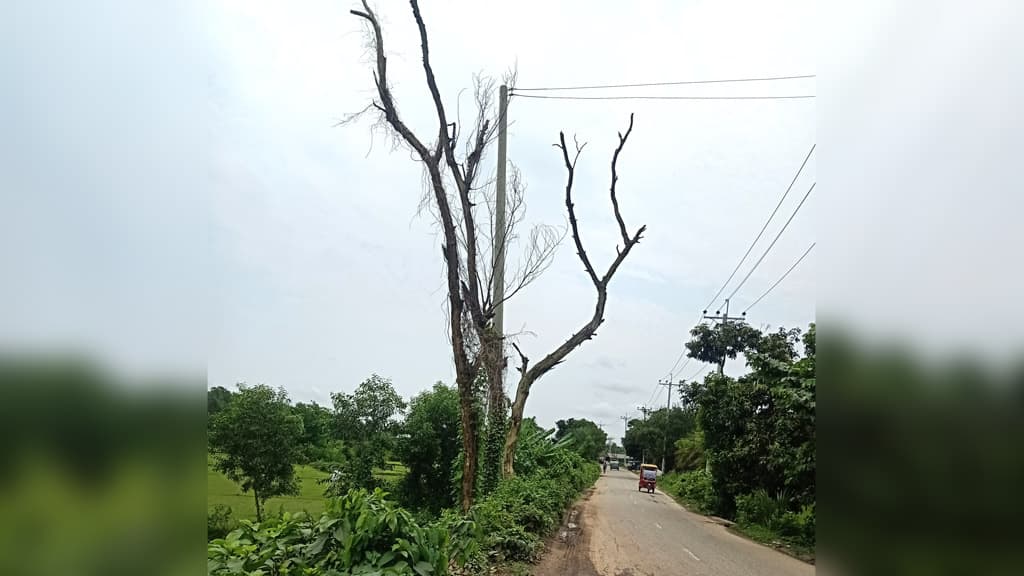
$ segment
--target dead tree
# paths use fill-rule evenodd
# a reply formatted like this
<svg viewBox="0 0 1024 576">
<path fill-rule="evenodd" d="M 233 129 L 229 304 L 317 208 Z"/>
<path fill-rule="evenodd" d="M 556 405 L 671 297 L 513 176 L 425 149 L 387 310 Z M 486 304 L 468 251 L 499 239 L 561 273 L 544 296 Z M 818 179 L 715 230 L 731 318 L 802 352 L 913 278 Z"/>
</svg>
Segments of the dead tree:
<svg viewBox="0 0 1024 576">
<path fill-rule="evenodd" d="M 459 395 L 464 457 L 462 473 L 461 502 L 464 511 L 472 504 L 478 461 L 478 423 L 476 419 L 474 381 L 480 370 L 486 374 L 489 388 L 488 399 L 492 406 L 505 405 L 501 374 L 505 365 L 504 334 L 496 334 L 492 322 L 495 308 L 518 293 L 546 270 L 564 234 L 549 226 L 536 226 L 530 233 L 525 254 L 518 270 L 508 276 L 502 301 L 495 301 L 494 276 L 489 251 L 495 244 L 505 251 L 516 238 L 515 230 L 523 218 L 523 186 L 517 170 L 512 166 L 509 190 L 507 224 L 502 230 L 493 229 L 493 192 L 487 183 L 480 183 L 481 161 L 496 135 L 497 120 L 493 107 L 494 83 L 484 78 L 476 78 L 476 119 L 464 138 L 460 119 L 448 115 L 431 64 L 427 31 L 417 0 L 409 0 L 420 38 L 422 65 L 436 115 L 436 140 L 424 141 L 404 121 L 391 93 L 381 26 L 375 12 L 362 0 L 363 9 L 350 12 L 368 22 L 375 62 L 373 73 L 377 97 L 363 112 L 377 112 L 383 125 L 404 145 L 423 166 L 429 193 L 424 203 L 433 211 L 443 234 L 442 252 L 446 271 L 448 326 Z M 602 279 L 597 279 L 581 245 L 570 197 L 575 159 L 570 163 L 561 138 L 570 178 L 566 193 L 571 225 L 578 252 L 600 290 L 595 320 L 533 368 L 523 371 L 502 456 L 502 473 L 511 474 L 511 462 L 529 386 L 585 340 L 593 336 L 603 314 L 607 282 L 633 245 L 639 240 L 640 232 L 626 241 L 613 266 Z M 613 158 L 612 200 L 618 222 L 624 228 L 614 193 L 614 164 L 630 132 L 626 131 Z M 487 208 L 488 223 L 480 222 L 477 207 L 482 202 Z"/>
<path fill-rule="evenodd" d="M 564 133 L 559 134 L 559 143 L 554 145 L 560 149 L 567 172 L 565 199 L 572 235 L 578 256 L 596 291 L 596 300 L 593 314 L 589 321 L 570 336 L 565 342 L 531 367 L 529 361 L 518 346 L 514 346 L 520 358 L 520 377 L 511 411 L 511 417 L 504 450 L 503 475 L 508 477 L 514 474 L 514 456 L 526 402 L 534 382 L 562 362 L 569 353 L 595 336 L 597 328 L 603 323 L 609 283 L 617 270 L 633 248 L 638 244 L 647 226 L 641 226 L 631 237 L 622 216 L 616 192 L 618 159 L 633 128 L 633 114 L 625 134 L 618 133 L 619 142 L 614 152 L 611 162 L 610 196 L 614 214 L 621 234 L 622 247 L 616 247 L 616 256 L 602 276 L 598 276 L 583 245 L 576 216 L 572 195 L 576 163 L 585 145 L 575 144 L 575 152 L 571 159 Z"/>
</svg>

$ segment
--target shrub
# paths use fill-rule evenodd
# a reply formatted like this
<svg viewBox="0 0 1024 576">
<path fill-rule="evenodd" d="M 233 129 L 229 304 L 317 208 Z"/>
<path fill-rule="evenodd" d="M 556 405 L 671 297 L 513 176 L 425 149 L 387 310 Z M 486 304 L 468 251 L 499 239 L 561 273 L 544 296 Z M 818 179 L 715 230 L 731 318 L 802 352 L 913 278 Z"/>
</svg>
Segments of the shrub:
<svg viewBox="0 0 1024 576">
<path fill-rule="evenodd" d="M 208 541 L 211 540 L 224 537 L 237 527 L 237 522 L 231 518 L 232 510 L 229 506 L 218 504 L 212 510 L 208 512 L 207 535 Z"/>
<path fill-rule="evenodd" d="M 701 513 L 711 513 L 717 510 L 717 497 L 712 485 L 712 477 L 702 469 L 683 473 L 668 473 L 658 480 L 663 490 L 681 499 L 689 507 Z"/>
<path fill-rule="evenodd" d="M 537 467 L 531 475 L 517 476 L 500 482 L 494 492 L 479 501 L 473 510 L 473 516 L 483 535 L 482 543 L 494 560 L 501 561 L 534 561 L 543 549 L 543 537 L 559 525 L 562 515 L 580 493 L 595 482 L 600 474 L 599 465 L 583 460 L 579 455 L 564 449 L 558 448 L 553 450 L 535 450 L 530 457 Z"/>
<path fill-rule="evenodd" d="M 815 505 L 803 505 L 800 512 L 794 512 L 788 511 L 783 514 L 778 523 L 778 532 L 786 539 L 808 547 L 813 547 L 816 541 L 815 528 Z"/>
<path fill-rule="evenodd" d="M 699 512 L 706 513 L 711 513 L 717 509 L 717 496 L 713 488 L 711 475 L 701 469 L 682 474 L 681 491 L 680 495 L 687 501 L 691 503 Z"/>
<path fill-rule="evenodd" d="M 740 525 L 746 528 L 762 529 L 787 541 L 809 547 L 813 547 L 816 541 L 815 528 L 815 504 L 804 505 L 798 513 L 786 509 L 787 497 L 782 493 L 773 499 L 765 490 L 760 489 L 750 494 L 741 496 L 736 498 L 737 520 Z"/>
<path fill-rule="evenodd" d="M 781 513 L 777 500 L 773 498 L 763 489 L 759 489 L 749 494 L 736 497 L 737 522 L 742 525 L 748 525 L 757 524 L 770 529 L 774 528 Z"/>
<path fill-rule="evenodd" d="M 215 576 L 244 573 L 267 574 L 354 574 L 373 573 L 403 576 L 446 575 L 453 564 L 460 564 L 474 552 L 478 535 L 473 523 L 451 513 L 428 525 L 418 524 L 410 513 L 387 500 L 382 491 L 353 490 L 343 497 L 331 500 L 322 516 L 315 520 L 304 514 L 284 514 L 281 519 L 260 523 L 243 520 L 240 527 L 224 537 L 208 544 L 208 575 Z"/>
</svg>

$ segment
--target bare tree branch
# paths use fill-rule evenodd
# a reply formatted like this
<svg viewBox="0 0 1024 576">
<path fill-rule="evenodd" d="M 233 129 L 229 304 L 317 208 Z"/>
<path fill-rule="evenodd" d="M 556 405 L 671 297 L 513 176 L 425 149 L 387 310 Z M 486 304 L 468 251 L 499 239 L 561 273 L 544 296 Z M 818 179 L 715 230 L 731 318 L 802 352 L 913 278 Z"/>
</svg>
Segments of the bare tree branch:
<svg viewBox="0 0 1024 576">
<path fill-rule="evenodd" d="M 594 311 L 589 321 L 576 331 L 564 342 L 531 367 L 522 371 L 511 413 L 510 425 L 506 438 L 503 468 L 504 475 L 509 476 L 513 474 L 514 453 L 526 403 L 533 383 L 564 360 L 566 356 L 584 342 L 594 337 L 598 328 L 604 321 L 603 317 L 607 300 L 607 287 L 619 266 L 640 239 L 647 226 L 642 226 L 631 239 L 627 233 L 615 195 L 616 165 L 618 157 L 632 129 L 632 114 L 629 127 L 625 135 L 619 134 L 619 144 L 612 158 L 612 183 L 610 187 L 614 210 L 624 241 L 624 246 L 602 277 L 598 278 L 582 244 L 571 194 L 574 180 L 576 162 L 585 144 L 576 143 L 576 155 L 570 160 L 564 133 L 560 133 L 559 143 L 555 145 L 561 149 L 567 172 L 566 204 L 575 245 L 579 256 L 597 292 Z"/>
<path fill-rule="evenodd" d="M 572 235 L 578 255 L 584 266 L 587 273 L 595 287 L 600 287 L 600 281 L 582 244 L 579 232 L 578 224 L 572 199 L 572 189 L 574 181 L 576 163 L 585 144 L 581 146 L 576 140 L 576 152 L 571 161 L 565 139 L 564 132 L 559 132 L 560 143 L 555 146 L 561 149 L 568 176 L 565 191 L 565 202 L 572 231 Z"/>
<path fill-rule="evenodd" d="M 521 374 L 525 374 L 528 368 L 529 360 L 523 353 L 516 343 L 513 342 L 512 345 L 515 350 L 519 356 L 521 361 L 520 368 L 519 366 L 518 370 Z"/>
<path fill-rule="evenodd" d="M 610 195 L 613 206 L 613 210 L 617 221 L 624 244 L 629 244 L 630 240 L 625 224 L 621 215 L 616 195 L 616 186 L 618 178 L 617 171 L 617 164 L 619 156 L 633 128 L 633 114 L 631 113 L 628 128 L 624 136 L 621 132 L 618 135 L 619 139 L 619 143 L 613 155 L 611 166 L 611 176 Z"/>
<path fill-rule="evenodd" d="M 382 33 L 378 20 L 366 1 L 362 1 L 365 12 L 351 9 L 351 13 L 367 20 L 371 25 L 374 35 L 374 45 L 376 53 L 376 61 L 375 82 L 381 102 L 372 104 L 384 114 L 388 122 L 401 137 L 415 150 L 423 162 L 436 164 L 427 148 L 404 123 L 399 117 L 387 81 L 387 63 L 384 50 Z"/>
</svg>

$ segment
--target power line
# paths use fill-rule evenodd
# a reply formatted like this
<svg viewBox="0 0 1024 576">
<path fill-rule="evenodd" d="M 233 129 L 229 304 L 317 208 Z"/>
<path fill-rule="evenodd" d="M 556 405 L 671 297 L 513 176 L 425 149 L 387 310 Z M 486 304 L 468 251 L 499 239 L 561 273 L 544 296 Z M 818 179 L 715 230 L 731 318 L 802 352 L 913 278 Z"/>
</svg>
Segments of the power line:
<svg viewBox="0 0 1024 576">
<path fill-rule="evenodd" d="M 731 300 L 732 298 L 745 283 L 771 250 L 798 212 L 811 192 L 815 188 L 816 182 L 811 185 L 811 186 L 794 211 L 782 228 L 762 255 L 739 284 L 726 300 Z"/>
<path fill-rule="evenodd" d="M 712 298 L 708 304 L 704 306 L 704 310 L 710 309 L 714 303 L 735 276 L 738 271 L 746 260 L 764 233 L 795 184 L 814 151 L 817 144 L 813 144 L 798 169 L 784 193 L 757 235 L 750 245 L 745 253 L 727 279 Z M 674 372 L 676 367 L 686 353 L 685 345 L 679 356 L 674 363 L 670 372 Z M 680 370 L 684 369 L 690 360 L 689 358 Z M 699 316 L 696 322 L 699 322 L 703 316 Z"/>
<path fill-rule="evenodd" d="M 748 96 L 658 96 L 638 95 L 616 96 L 569 96 L 522 94 L 515 93 L 514 96 L 524 98 L 561 100 L 766 100 L 789 99 L 805 99 L 816 98 L 816 95 L 789 95 L 767 96 L 762 95 Z"/>
<path fill-rule="evenodd" d="M 684 356 L 687 350 L 684 345 L 684 347 L 679 356 L 674 363 L 672 367 L 669 372 L 671 374 L 676 372 L 676 368 Z M 682 371 L 690 362 L 691 358 L 688 358 L 686 362 L 680 367 L 679 366 L 679 371 Z"/>
<path fill-rule="evenodd" d="M 572 90 L 601 89 L 644 87 L 689 85 L 702 84 L 766 81 L 787 80 L 813 78 L 817 76 L 813 74 L 806 75 L 729 79 L 698 80 L 644 83 L 579 86 L 520 88 L 515 88 L 515 92 L 530 91 L 549 91 Z"/>
<path fill-rule="evenodd" d="M 655 384 L 655 391 L 647 405 L 654 405 L 656 400 L 659 400 L 660 398 L 661 389 L 660 384 Z"/>
<path fill-rule="evenodd" d="M 756 244 L 760 239 L 793 187 L 814 150 L 817 144 L 813 144 L 791 182 L 782 196 L 776 206 L 751 244 L 732 272 L 712 299 L 704 308 L 706 310 L 710 308 L 721 294 L 740 268 L 747 258 Z"/>
<path fill-rule="evenodd" d="M 810 244 L 810 246 L 803 254 L 779 279 L 751 304 L 744 310 L 744 313 L 749 310 L 758 303 L 766 296 L 790 274 L 811 251 L 815 246 L 817 242 Z"/>
<path fill-rule="evenodd" d="M 646 405 L 651 405 L 654 399 L 655 394 L 661 389 L 659 387 L 656 383 L 653 389 L 652 393 Z"/>
<path fill-rule="evenodd" d="M 704 372 L 710 367 L 710 364 L 705 364 L 699 371 L 692 376 L 688 378 L 686 378 L 687 381 L 691 381 L 695 379 Z"/>
</svg>

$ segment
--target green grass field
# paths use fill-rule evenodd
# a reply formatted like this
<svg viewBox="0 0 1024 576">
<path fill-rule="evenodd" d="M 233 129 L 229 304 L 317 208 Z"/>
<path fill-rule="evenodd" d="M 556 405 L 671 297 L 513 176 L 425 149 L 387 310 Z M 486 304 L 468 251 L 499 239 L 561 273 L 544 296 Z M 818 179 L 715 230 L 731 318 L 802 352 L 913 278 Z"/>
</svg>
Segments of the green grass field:
<svg viewBox="0 0 1024 576">
<path fill-rule="evenodd" d="M 264 505 L 264 511 L 276 513 L 280 509 L 289 512 L 306 511 L 315 515 L 323 511 L 325 504 L 323 494 L 324 486 L 316 482 L 325 478 L 329 475 L 309 466 L 297 465 L 295 469 L 296 477 L 299 481 L 300 492 L 298 496 L 287 496 L 271 498 Z M 232 510 L 232 517 L 236 519 L 255 519 L 256 515 L 254 498 L 251 492 L 243 493 L 240 486 L 212 467 L 212 457 L 208 457 L 208 488 L 207 503 L 210 510 L 217 504 L 229 506 Z M 393 463 L 396 469 L 388 471 L 375 471 L 375 476 L 381 479 L 392 481 L 399 479 L 405 474 L 406 470 L 400 463 Z"/>
</svg>

